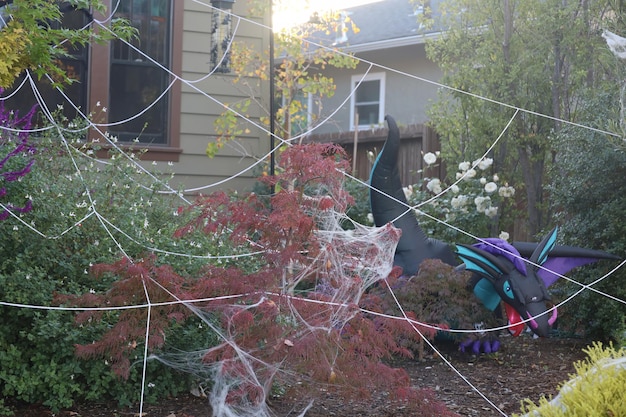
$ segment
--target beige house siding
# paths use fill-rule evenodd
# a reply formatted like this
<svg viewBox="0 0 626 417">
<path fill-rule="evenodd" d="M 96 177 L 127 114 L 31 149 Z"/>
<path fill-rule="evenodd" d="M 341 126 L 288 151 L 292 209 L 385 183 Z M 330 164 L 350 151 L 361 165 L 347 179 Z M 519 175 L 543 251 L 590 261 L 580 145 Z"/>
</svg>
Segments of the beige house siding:
<svg viewBox="0 0 626 417">
<path fill-rule="evenodd" d="M 424 123 L 428 120 L 426 112 L 432 100 L 436 98 L 438 88 L 436 83 L 441 77 L 441 72 L 435 64 L 426 58 L 424 44 L 415 44 L 401 47 L 378 50 L 356 54 L 363 61 L 353 70 L 330 70 L 326 73 L 333 77 L 337 87 L 334 96 L 323 101 L 323 106 L 326 113 L 330 113 L 339 107 L 339 112 L 334 115 L 331 123 L 316 129 L 315 133 L 341 132 L 350 130 L 350 102 L 349 98 L 342 106 L 343 101 L 351 94 L 351 79 L 353 75 L 359 75 L 367 73 L 370 63 L 376 64 L 369 69 L 369 74 L 385 72 L 385 104 L 384 113 L 392 115 L 399 124 L 411 124 Z"/>
<path fill-rule="evenodd" d="M 427 109 L 437 96 L 438 87 L 437 82 L 441 77 L 440 69 L 431 61 L 427 59 L 423 42 L 398 47 L 361 52 L 355 55 L 362 60 L 355 70 L 331 69 L 326 74 L 333 77 L 336 85 L 336 91 L 334 97 L 323 100 L 323 109 L 328 114 L 339 109 L 330 122 L 317 128 L 307 140 L 314 141 L 331 141 L 342 145 L 352 160 L 353 152 L 354 130 L 350 130 L 351 102 L 348 98 L 352 92 L 352 77 L 356 75 L 384 73 L 385 84 L 384 107 L 383 113 L 394 117 L 402 131 L 401 159 L 399 165 L 403 184 L 416 184 L 425 174 L 421 173 L 423 153 L 434 152 L 440 149 L 435 132 L 426 126 L 428 120 Z M 376 154 L 381 150 L 387 133 L 385 123 L 365 129 L 360 128 L 358 134 L 356 161 L 353 165 L 356 169 L 356 176 L 364 180 L 368 180 L 372 164 L 367 155 L 370 151 Z M 428 177 L 442 176 L 443 172 L 439 170 L 425 173 Z"/>
<path fill-rule="evenodd" d="M 224 109 L 221 103 L 232 104 L 247 98 L 248 92 L 233 84 L 234 74 L 220 74 L 216 73 L 206 78 L 211 69 L 209 61 L 211 8 L 188 0 L 184 2 L 184 27 L 182 53 L 182 85 L 181 101 L 180 146 L 183 150 L 178 162 L 173 163 L 174 179 L 171 184 L 190 190 L 190 194 L 209 193 L 218 189 L 235 190 L 250 189 L 258 172 L 249 169 L 258 157 L 265 155 L 269 150 L 269 135 L 251 124 L 244 126 L 250 130 L 238 142 L 237 146 L 227 146 L 213 159 L 208 158 L 205 152 L 208 143 L 215 140 L 214 121 Z M 269 31 L 248 21 L 241 20 L 235 34 L 235 42 L 242 42 L 264 51 L 269 50 Z M 259 119 L 267 109 L 251 106 L 246 115 L 255 123 L 260 125 Z M 268 103 L 269 85 L 260 85 L 255 93 L 260 103 Z M 233 14 L 243 16 L 247 15 L 247 1 L 240 0 L 234 3 Z M 269 22 L 269 16 L 263 18 L 253 18 L 255 22 Z M 236 17 L 232 28 L 238 26 Z"/>
</svg>

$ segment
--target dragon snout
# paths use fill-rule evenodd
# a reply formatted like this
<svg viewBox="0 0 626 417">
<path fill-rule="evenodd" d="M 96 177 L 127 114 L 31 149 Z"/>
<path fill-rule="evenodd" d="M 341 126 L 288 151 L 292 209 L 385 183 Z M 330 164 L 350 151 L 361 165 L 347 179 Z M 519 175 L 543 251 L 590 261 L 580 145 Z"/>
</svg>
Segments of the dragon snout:
<svg viewBox="0 0 626 417">
<path fill-rule="evenodd" d="M 547 337 L 558 316 L 557 308 L 555 306 L 548 308 L 544 302 L 538 302 L 526 304 L 528 323 L 532 331 L 540 337 Z"/>
</svg>

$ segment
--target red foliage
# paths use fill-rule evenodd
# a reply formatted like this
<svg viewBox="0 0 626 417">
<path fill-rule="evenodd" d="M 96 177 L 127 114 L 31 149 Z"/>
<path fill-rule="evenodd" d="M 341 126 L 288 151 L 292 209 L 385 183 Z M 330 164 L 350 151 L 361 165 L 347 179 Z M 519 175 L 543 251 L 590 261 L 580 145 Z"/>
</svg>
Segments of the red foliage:
<svg viewBox="0 0 626 417">
<path fill-rule="evenodd" d="M 259 402 L 262 394 L 246 375 L 252 368 L 260 381 L 269 380 L 292 386 L 294 376 L 306 381 L 318 381 L 354 395 L 366 396 L 376 389 L 387 391 L 396 397 L 431 407 L 436 403 L 423 402 L 425 394 L 411 390 L 408 375 L 383 363 L 394 355 L 412 356 L 404 341 L 420 339 L 413 327 L 405 321 L 383 317 L 384 304 L 375 292 L 363 294 L 363 278 L 357 274 L 359 261 L 378 257 L 380 249 L 368 246 L 367 242 L 345 243 L 345 257 L 331 260 L 323 257 L 335 242 L 321 241 L 318 232 L 320 214 L 332 211 L 344 213 L 352 199 L 342 187 L 344 172 L 350 167 L 341 148 L 331 145 L 314 144 L 291 147 L 282 153 L 280 175 L 260 179 L 276 189 L 268 207 L 254 193 L 236 200 L 221 192 L 198 200 L 191 209 L 199 214 L 195 220 L 176 232 L 175 237 L 180 238 L 195 230 L 225 237 L 235 246 L 245 245 L 255 251 L 263 250 L 263 260 L 255 270 L 226 266 L 208 265 L 200 277 L 182 277 L 166 266 L 156 266 L 150 258 L 136 262 L 122 260 L 112 265 L 96 265 L 93 270 L 96 276 L 112 274 L 119 278 L 106 294 L 56 298 L 60 302 L 88 306 L 128 306 L 147 303 L 146 290 L 151 304 L 176 300 L 205 299 L 193 306 L 221 319 L 219 332 L 224 338 L 224 343 L 209 348 L 203 359 L 204 364 L 219 364 L 219 374 L 243 380 L 228 396 Z M 109 357 L 120 376 L 128 375 L 128 357 L 144 337 L 147 315 L 146 308 L 134 308 L 121 311 L 115 325 L 99 341 L 76 348 L 80 357 Z M 160 347 L 169 326 L 190 316 L 192 311 L 180 303 L 152 306 L 149 349 Z M 340 290 L 351 296 L 347 302 L 315 289 L 314 282 L 327 282 L 332 293 Z M 104 313 L 89 312 L 77 314 L 77 321 L 81 323 L 100 318 Z M 399 232 L 390 227 L 383 231 L 382 238 L 396 243 Z M 306 293 L 296 291 L 297 286 L 309 289 Z M 390 277 L 396 277 L 400 271 L 393 269 Z M 284 368 L 289 372 L 275 372 Z"/>
</svg>

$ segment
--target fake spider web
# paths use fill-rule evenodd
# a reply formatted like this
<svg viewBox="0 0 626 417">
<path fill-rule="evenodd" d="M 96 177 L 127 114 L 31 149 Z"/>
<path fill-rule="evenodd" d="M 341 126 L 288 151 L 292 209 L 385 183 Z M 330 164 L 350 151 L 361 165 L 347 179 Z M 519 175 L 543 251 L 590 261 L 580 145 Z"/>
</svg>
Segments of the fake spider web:
<svg viewBox="0 0 626 417">
<path fill-rule="evenodd" d="M 338 334 L 360 311 L 358 305 L 366 290 L 388 276 L 392 267 L 394 254 L 400 232 L 391 225 L 379 228 L 354 224 L 354 229 L 345 230 L 341 221 L 349 221 L 345 214 L 332 210 L 322 210 L 312 214 L 319 222 L 320 228 L 314 233 L 318 236 L 319 253 L 308 265 L 292 264 L 284 285 L 279 292 L 261 292 L 250 295 L 241 295 L 240 303 L 216 306 L 209 303 L 205 308 L 190 302 L 184 303 L 202 322 L 209 329 L 219 335 L 222 341 L 219 345 L 200 351 L 151 355 L 148 359 L 157 360 L 175 369 L 192 374 L 199 379 L 198 393 L 208 397 L 214 416 L 225 417 L 246 416 L 273 416 L 265 400 L 269 398 L 276 379 L 286 384 L 314 383 L 309 377 L 294 372 L 287 364 L 292 360 L 290 352 L 296 345 L 309 343 L 313 340 L 328 337 L 328 343 L 332 345 L 334 338 L 330 334 Z M 268 336 L 263 342 L 273 347 L 269 350 L 280 352 L 272 362 L 266 359 L 266 353 L 248 346 L 240 346 L 232 332 L 237 330 L 235 323 L 248 313 L 250 319 L 260 314 L 271 314 L 274 320 L 283 324 L 283 333 Z M 321 356 L 317 359 L 327 364 L 331 374 L 339 345 L 333 354 Z M 228 316 L 233 326 L 215 326 L 216 312 L 222 317 Z M 309 287 L 312 281 L 314 286 L 304 296 L 294 289 L 304 283 Z M 313 400 L 301 411 L 302 416 L 313 403 Z"/>
<path fill-rule="evenodd" d="M 198 389 L 204 392 L 210 400 L 214 415 L 231 417 L 247 415 L 270 416 L 271 412 L 264 400 L 271 390 L 273 378 L 280 377 L 293 381 L 304 376 L 289 369 L 279 360 L 270 361 L 259 356 L 254 348 L 238 345 L 228 328 L 216 325 L 216 310 L 235 319 L 251 312 L 271 310 L 281 306 L 281 320 L 299 332 L 293 332 L 303 338 L 308 335 L 327 334 L 343 327 L 360 311 L 358 304 L 365 291 L 388 276 L 391 270 L 398 231 L 390 227 L 374 228 L 352 223 L 353 230 L 346 230 L 344 226 L 348 220 L 343 213 L 330 210 L 322 210 L 311 214 L 318 223 L 317 240 L 319 245 L 318 255 L 307 265 L 291 264 L 289 280 L 278 292 L 260 292 L 256 294 L 231 294 L 233 303 L 221 303 L 217 310 L 210 300 L 176 300 L 195 314 L 206 328 L 218 335 L 222 342 L 215 347 L 198 351 L 148 355 L 146 350 L 143 360 L 144 372 L 146 360 L 157 360 L 173 368 L 193 374 L 201 382 Z M 100 136 L 122 155 L 127 156 L 104 131 L 107 126 L 88 121 L 89 127 L 99 132 Z M 113 222 L 99 215 L 97 208 L 94 209 L 81 220 L 96 218 L 106 230 L 116 230 Z M 315 275 L 315 287 L 305 296 L 298 295 L 295 289 L 300 283 L 311 280 L 311 275 Z M 175 79 L 198 91 L 197 82 L 214 75 L 210 73 L 198 80 L 185 79 L 179 74 L 170 73 Z M 131 240 L 157 252 L 162 251 L 141 241 L 135 231 L 117 230 Z M 281 349 L 288 349 L 299 340 L 294 337 L 276 339 Z M 147 336 L 150 329 L 150 316 L 153 305 L 148 296 L 147 305 L 136 306 L 147 310 Z M 316 315 L 304 314 L 304 306 L 315 303 L 320 313 Z M 177 194 L 179 193 L 155 177 L 154 181 L 161 186 L 164 193 Z M 219 360 L 206 360 L 227 349 L 229 355 Z M 21 308 L 47 308 L 40 306 L 23 306 L 3 300 L 3 304 Z M 142 412 L 146 381 L 142 382 L 140 413 Z M 208 100 L 225 105 L 209 94 L 201 92 Z M 111 237 L 123 253 L 124 244 L 116 240 L 111 232 Z M 222 182 L 207 184 L 206 189 L 224 184 L 230 178 Z M 243 115 L 238 115 L 257 128 L 264 129 Z M 396 71 L 370 62 L 368 71 L 374 67 Z M 249 255 L 257 254 L 260 248 L 250 246 Z M 65 140 L 65 131 L 57 126 L 61 140 Z M 330 366 L 336 358 L 329 354 L 326 360 Z M 129 159 L 140 170 L 146 170 L 134 160 Z M 594 290 L 590 284 L 579 291 Z M 55 238 L 39 231 L 42 238 Z M 50 103 L 41 103 L 44 110 Z M 173 255 L 189 256 L 188 252 Z M 232 178 L 242 175 L 243 171 L 235 174 Z M 185 197 L 181 197 L 184 203 L 189 203 Z M 81 159 L 89 155 L 78 155 Z M 205 259 L 216 259 L 210 255 Z M 305 415 L 306 407 L 300 414 Z M 401 320 L 407 317 L 396 317 Z"/>
</svg>

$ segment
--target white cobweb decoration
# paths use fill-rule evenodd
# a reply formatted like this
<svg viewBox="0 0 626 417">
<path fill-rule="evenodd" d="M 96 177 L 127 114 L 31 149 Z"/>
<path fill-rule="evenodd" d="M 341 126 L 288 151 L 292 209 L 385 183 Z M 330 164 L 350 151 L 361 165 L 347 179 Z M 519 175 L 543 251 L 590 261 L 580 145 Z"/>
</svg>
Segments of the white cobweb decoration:
<svg viewBox="0 0 626 417">
<path fill-rule="evenodd" d="M 307 205 L 307 215 L 314 219 L 317 226 L 312 239 L 316 248 L 309 251 L 316 254 L 313 258 L 307 257 L 308 262 L 292 262 L 284 273 L 279 291 L 260 291 L 250 294 L 229 294 L 227 303 L 222 300 L 184 300 L 185 305 L 222 341 L 218 345 L 201 351 L 152 354 L 149 359 L 157 360 L 177 370 L 195 375 L 200 393 L 207 396 L 215 417 L 272 416 L 267 401 L 277 380 L 287 384 L 299 384 L 313 382 L 319 378 L 293 365 L 305 363 L 306 359 L 298 361 L 293 352 L 299 344 L 302 349 L 315 349 L 316 358 L 321 354 L 322 359 L 311 367 L 320 365 L 329 369 L 329 383 L 332 378 L 333 367 L 341 348 L 333 342 L 346 324 L 360 312 L 359 303 L 367 289 L 389 276 L 392 270 L 395 250 L 401 232 L 391 225 L 378 228 L 361 225 L 350 220 L 345 213 L 334 209 L 345 205 L 336 201 L 333 208 L 322 208 L 328 205 L 314 203 Z M 242 323 L 272 321 L 262 346 L 252 346 L 240 337 Z M 318 190 L 315 195 L 306 197 L 310 202 L 336 198 Z M 312 400 L 299 415 L 304 415 L 313 404 Z M 350 225 L 351 229 L 346 230 L 343 225 Z M 302 285 L 308 289 L 302 292 Z"/>
</svg>

